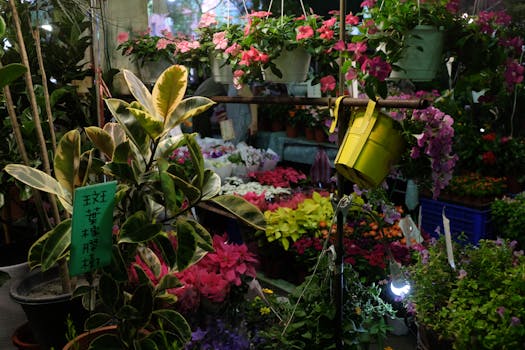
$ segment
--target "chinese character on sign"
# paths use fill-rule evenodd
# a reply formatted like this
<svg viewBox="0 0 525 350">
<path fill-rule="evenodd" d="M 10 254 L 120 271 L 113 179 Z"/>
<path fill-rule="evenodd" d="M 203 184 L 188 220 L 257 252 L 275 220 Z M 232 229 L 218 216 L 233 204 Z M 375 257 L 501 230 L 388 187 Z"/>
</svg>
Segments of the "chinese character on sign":
<svg viewBox="0 0 525 350">
<path fill-rule="evenodd" d="M 82 187 L 75 189 L 73 209 L 71 245 L 70 272 L 72 276 L 92 271 L 98 268 L 108 265 L 111 260 L 111 256 L 114 196 L 116 189 L 116 181 L 113 181 L 94 185 Z"/>
</svg>

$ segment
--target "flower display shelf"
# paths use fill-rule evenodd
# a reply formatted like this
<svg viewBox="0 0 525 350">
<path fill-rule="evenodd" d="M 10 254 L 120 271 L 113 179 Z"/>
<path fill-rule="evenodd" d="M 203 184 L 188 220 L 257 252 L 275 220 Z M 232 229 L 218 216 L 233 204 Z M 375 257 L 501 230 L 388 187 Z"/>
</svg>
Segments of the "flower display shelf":
<svg viewBox="0 0 525 350">
<path fill-rule="evenodd" d="M 437 237 L 436 229 L 439 225 L 439 232 L 444 233 L 442 217 L 443 207 L 445 210 L 445 215 L 450 221 L 450 227 L 452 236 L 457 240 L 464 233 L 469 243 L 477 244 L 480 239 L 488 238 L 492 232 L 490 212 L 489 206 L 482 208 L 473 208 L 453 203 L 421 197 L 420 199 L 421 211 L 421 228 L 433 237 Z"/>
</svg>

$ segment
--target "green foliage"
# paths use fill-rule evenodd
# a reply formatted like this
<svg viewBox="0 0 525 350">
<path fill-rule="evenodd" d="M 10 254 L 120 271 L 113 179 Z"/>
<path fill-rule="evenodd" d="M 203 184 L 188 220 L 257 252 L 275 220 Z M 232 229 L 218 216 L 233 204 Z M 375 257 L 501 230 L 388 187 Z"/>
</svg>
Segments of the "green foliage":
<svg viewBox="0 0 525 350">
<path fill-rule="evenodd" d="M 333 216 L 333 209 L 330 197 L 322 196 L 318 193 L 314 192 L 312 197 L 301 202 L 295 210 L 287 207 L 280 207 L 273 211 L 265 211 L 264 216 L 266 220 L 266 240 L 269 242 L 278 241 L 287 251 L 291 244 L 302 236 L 307 233 L 317 232 L 318 226 L 321 221 L 330 222 Z"/>
<path fill-rule="evenodd" d="M 100 278 L 98 291 L 102 309 L 91 317 L 85 324 L 91 328 L 115 321 L 118 325 L 118 334 L 106 335 L 95 341 L 95 348 L 105 349 L 111 344 L 126 349 L 138 349 L 155 344 L 177 344 L 180 348 L 190 337 L 189 327 L 183 317 L 174 311 L 164 309 L 175 299 L 166 297 L 166 290 L 179 284 L 177 279 L 164 279 L 156 289 L 139 266 L 132 265 L 137 254 L 141 255 L 153 271 L 160 271 L 160 260 L 168 262 L 170 271 L 180 271 L 199 260 L 212 246 L 210 234 L 197 222 L 191 218 L 190 210 L 201 201 L 209 200 L 229 211 L 246 223 L 260 229 L 264 229 L 264 219 L 261 212 L 254 206 L 241 199 L 224 196 L 216 197 L 220 190 L 220 179 L 217 174 L 204 169 L 202 154 L 193 134 L 169 135 L 170 130 L 177 127 L 185 120 L 205 110 L 213 104 L 210 99 L 199 97 L 184 99 L 188 73 L 184 66 L 172 66 L 161 74 L 151 93 L 129 70 L 124 73 L 130 89 L 137 101 L 130 103 L 115 99 L 105 101 L 118 123 L 107 123 L 103 129 L 96 127 L 85 128 L 86 138 L 82 146 L 79 130 L 68 131 L 60 140 L 54 159 L 54 178 L 37 169 L 17 164 L 6 165 L 6 172 L 27 185 L 56 195 L 68 213 L 73 214 L 72 197 L 75 188 L 98 182 L 100 173 L 118 181 L 115 203 L 114 222 L 119 232 L 113 235 L 112 264 L 94 272 Z M 41 266 L 44 271 L 69 254 L 71 220 L 67 219 L 40 238 L 31 248 L 29 256 L 31 267 Z M 169 156 L 177 147 L 187 147 L 195 171 L 191 178 L 169 161 Z M 139 285 L 129 285 L 128 270 L 131 266 L 138 277 Z M 157 257 L 150 248 L 153 243 L 162 252 Z M 95 149 L 105 156 L 105 161 L 95 158 Z M 80 293 L 88 301 L 91 295 L 88 289 Z M 177 240 L 175 249 L 171 240 Z"/>
<path fill-rule="evenodd" d="M 304 283 L 297 287 L 286 302 L 272 305 L 281 313 L 282 321 L 261 334 L 264 340 L 265 349 L 274 349 L 280 347 L 288 349 L 335 349 L 334 336 L 334 327 L 336 320 L 335 304 L 333 286 L 334 271 L 330 266 L 330 258 L 327 254 L 323 254 L 320 259 L 319 269 L 306 279 Z M 387 334 L 388 327 L 385 321 L 385 317 L 394 317 L 394 312 L 392 307 L 380 298 L 380 288 L 374 285 L 366 286 L 361 283 L 359 276 L 349 264 L 344 266 L 344 302 L 343 309 L 344 319 L 342 327 L 345 349 L 366 349 L 370 343 L 375 342 L 381 345 Z"/>
<path fill-rule="evenodd" d="M 454 245 L 455 270 L 451 268 L 446 259 L 445 240 L 442 238 L 421 253 L 419 262 L 411 267 L 413 292 L 410 298 L 415 303 L 417 320 L 422 324 L 431 328 L 446 339 L 452 340 L 454 349 L 513 349 L 521 347 L 525 338 L 525 327 L 522 322 L 525 317 L 525 268 L 523 252 L 515 250 L 516 244 L 505 240 L 481 240 L 478 247 Z"/>
<path fill-rule="evenodd" d="M 506 239 L 518 241 L 520 247 L 525 249 L 525 238 L 523 234 L 523 231 L 525 227 L 525 191 L 512 197 L 502 197 L 504 198 L 494 200 L 491 205 L 491 215 L 493 227 L 495 228 L 495 233 L 499 236 Z"/>
</svg>

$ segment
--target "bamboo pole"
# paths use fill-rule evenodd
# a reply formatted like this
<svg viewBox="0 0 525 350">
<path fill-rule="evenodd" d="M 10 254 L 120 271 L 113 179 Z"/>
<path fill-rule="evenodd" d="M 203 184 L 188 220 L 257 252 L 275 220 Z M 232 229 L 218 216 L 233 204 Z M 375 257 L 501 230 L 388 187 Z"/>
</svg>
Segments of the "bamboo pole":
<svg viewBox="0 0 525 350">
<path fill-rule="evenodd" d="M 14 0 L 9 0 L 16 31 L 22 62 L 27 68 L 25 75 L 26 86 L 31 108 L 32 115 L 35 125 L 35 129 L 37 133 L 38 142 L 40 147 L 41 158 L 44 171 L 51 176 L 51 168 L 47 150 L 46 141 L 42 129 L 40 116 L 38 112 L 38 108 L 32 80 L 30 66 L 21 28 L 21 24 L 16 5 Z M 71 293 L 71 288 L 69 274 L 67 271 L 67 263 L 61 260 L 59 268 L 61 272 L 62 289 L 66 293 Z M 61 220 L 56 199 L 53 194 L 49 194 L 49 198 L 55 222 L 56 225 L 61 222 Z"/>
<path fill-rule="evenodd" d="M 54 124 L 50 101 L 50 97 L 49 92 L 47 81 L 47 75 L 45 71 L 42 54 L 40 42 L 40 34 L 39 29 L 37 24 L 37 27 L 32 29 L 32 33 L 35 44 L 36 51 L 40 72 L 42 79 L 42 85 L 44 93 L 45 108 L 46 112 L 47 120 L 49 127 L 52 147 L 54 155 L 56 152 L 56 138 L 54 128 Z"/>
</svg>

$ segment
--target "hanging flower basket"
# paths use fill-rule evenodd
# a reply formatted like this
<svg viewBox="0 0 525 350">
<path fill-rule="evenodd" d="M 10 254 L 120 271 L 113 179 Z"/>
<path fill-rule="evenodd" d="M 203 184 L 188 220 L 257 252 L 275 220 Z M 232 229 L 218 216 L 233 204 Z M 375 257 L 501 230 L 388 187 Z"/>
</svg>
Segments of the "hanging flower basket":
<svg viewBox="0 0 525 350">
<path fill-rule="evenodd" d="M 358 110 L 351 121 L 351 125 L 346 134 L 335 160 L 335 167 L 338 172 L 348 179 L 362 188 L 370 188 L 378 186 L 390 172 L 391 166 L 395 164 L 400 158 L 405 146 L 400 130 L 395 125 L 397 122 L 387 115 L 376 111 L 372 113 L 366 113 L 365 110 Z"/>
<path fill-rule="evenodd" d="M 210 55 L 210 63 L 212 74 L 213 80 L 218 83 L 227 84 L 231 84 L 233 80 L 233 76 L 232 69 L 231 65 L 227 64 L 225 59 L 218 57 L 214 55 Z"/>
<path fill-rule="evenodd" d="M 299 47 L 292 50 L 284 50 L 273 62 L 278 70 L 282 73 L 281 79 L 268 68 L 264 69 L 263 73 L 265 81 L 276 83 L 287 83 L 304 82 L 307 78 L 309 68 L 311 59 L 311 55 L 302 47 Z"/>
<path fill-rule="evenodd" d="M 413 81 L 430 81 L 435 78 L 440 66 L 443 48 L 444 32 L 436 27 L 429 25 L 418 25 L 408 33 L 407 47 L 401 59 L 394 64 L 402 69 L 391 71 L 390 79 L 409 79 Z"/>
</svg>

